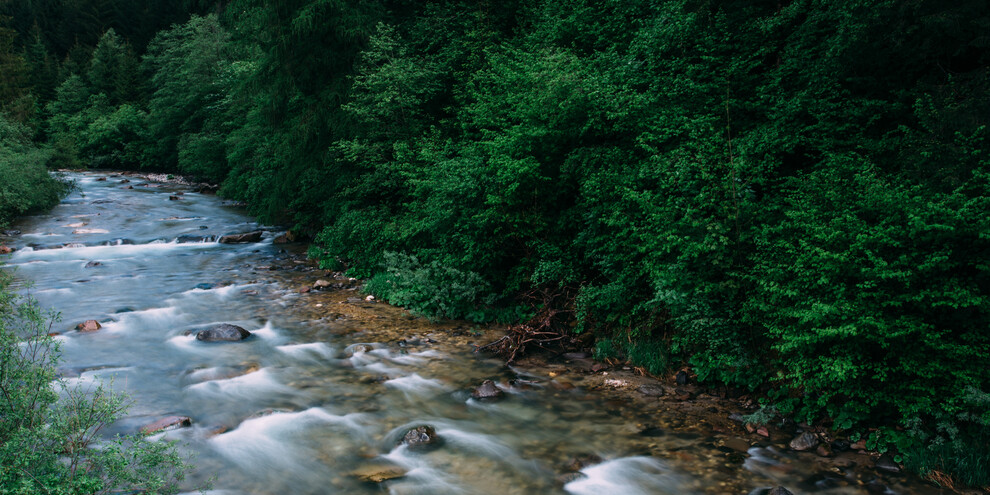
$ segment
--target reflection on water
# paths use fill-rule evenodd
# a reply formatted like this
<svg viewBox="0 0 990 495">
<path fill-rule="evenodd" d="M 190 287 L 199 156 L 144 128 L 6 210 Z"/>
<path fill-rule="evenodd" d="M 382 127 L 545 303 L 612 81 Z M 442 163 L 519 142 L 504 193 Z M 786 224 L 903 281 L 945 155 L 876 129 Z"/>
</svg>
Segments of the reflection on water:
<svg viewBox="0 0 990 495">
<path fill-rule="evenodd" d="M 266 231 L 260 243 L 223 245 L 214 241 L 219 235 L 262 229 L 239 210 L 222 206 L 218 198 L 187 191 L 178 202 L 167 199 L 179 186 L 123 189 L 115 178 L 98 182 L 99 174 L 72 174 L 81 187 L 49 214 L 28 218 L 15 226 L 25 234 L 7 241 L 19 249 L 3 261 L 23 282 L 19 287 L 62 314 L 63 369 L 73 383 L 107 379 L 136 399 L 132 411 L 111 432 L 131 432 L 161 417 L 175 414 L 193 417 L 193 426 L 157 435 L 164 439 L 179 440 L 197 457 L 190 487 L 215 475 L 216 494 L 392 493 L 397 494 L 596 494 L 743 493 L 778 483 L 822 493 L 866 493 L 856 482 L 823 486 L 803 484 L 816 468 L 761 450 L 736 459 L 713 446 L 707 433 L 641 435 L 635 410 L 618 412 L 581 387 L 559 388 L 545 376 L 531 375 L 473 355 L 469 346 L 445 341 L 445 333 L 396 309 L 323 293 L 301 294 L 298 289 L 324 276 L 271 242 L 276 233 Z M 206 343 L 195 340 L 195 331 L 220 322 L 240 325 L 253 335 L 237 343 Z M 441 447 L 421 452 L 400 444 L 406 430 L 424 424 L 432 425 L 443 442 Z M 499 403 L 471 399 L 471 389 L 489 378 L 507 393 Z M 71 331 L 76 322 L 98 319 L 104 328 L 89 335 Z M 372 315 L 361 321 L 346 318 L 345 302 Z M 432 332 L 440 339 L 403 340 L 412 335 Z M 597 458 L 600 462 L 574 466 L 574 458 Z"/>
</svg>

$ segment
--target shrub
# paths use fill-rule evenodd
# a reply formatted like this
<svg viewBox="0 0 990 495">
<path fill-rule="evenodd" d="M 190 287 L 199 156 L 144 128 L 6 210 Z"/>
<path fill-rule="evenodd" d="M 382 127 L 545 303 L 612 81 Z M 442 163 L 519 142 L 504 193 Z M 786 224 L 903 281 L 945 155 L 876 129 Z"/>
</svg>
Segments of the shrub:
<svg viewBox="0 0 990 495">
<path fill-rule="evenodd" d="M 100 385 L 90 390 L 68 386 L 56 373 L 60 346 L 48 335 L 53 317 L 41 310 L 35 301 L 8 292 L 9 278 L 0 273 L 0 494 L 84 494 L 107 493 L 118 490 L 133 490 L 154 494 L 178 492 L 177 483 L 183 479 L 186 466 L 172 443 L 148 441 L 140 436 L 104 438 L 100 431 L 118 419 L 126 410 L 125 398 Z"/>
</svg>

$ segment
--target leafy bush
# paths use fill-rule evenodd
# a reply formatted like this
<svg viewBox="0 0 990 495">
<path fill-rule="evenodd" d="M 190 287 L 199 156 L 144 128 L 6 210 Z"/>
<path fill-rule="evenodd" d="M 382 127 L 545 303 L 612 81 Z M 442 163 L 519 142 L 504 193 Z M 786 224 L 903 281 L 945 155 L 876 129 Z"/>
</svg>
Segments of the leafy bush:
<svg viewBox="0 0 990 495">
<path fill-rule="evenodd" d="M 143 493 L 163 494 L 177 492 L 186 468 L 174 445 L 168 442 L 152 442 L 138 436 L 105 438 L 100 431 L 115 421 L 126 411 L 125 399 L 100 385 L 90 390 L 68 386 L 56 373 L 59 351 L 57 342 L 49 335 L 52 315 L 44 313 L 34 301 L 17 296 L 8 291 L 9 278 L 0 273 L 0 495 L 24 495 L 42 493 L 71 495 L 100 494 L 121 490 L 139 490 Z"/>
<path fill-rule="evenodd" d="M 45 166 L 51 155 L 51 152 L 32 143 L 29 128 L 0 116 L 0 226 L 5 225 L 17 216 L 29 212 L 46 209 L 55 205 L 66 191 L 68 186 L 51 175 Z"/>
<path fill-rule="evenodd" d="M 386 252 L 384 266 L 386 272 L 375 275 L 366 286 L 365 290 L 391 303 L 408 308 L 417 313 L 433 318 L 465 318 L 475 321 L 486 320 L 486 313 L 482 310 L 485 305 L 491 304 L 493 297 L 487 290 L 487 286 L 478 274 L 444 266 L 435 261 L 424 265 L 414 256 L 402 253 Z"/>
</svg>

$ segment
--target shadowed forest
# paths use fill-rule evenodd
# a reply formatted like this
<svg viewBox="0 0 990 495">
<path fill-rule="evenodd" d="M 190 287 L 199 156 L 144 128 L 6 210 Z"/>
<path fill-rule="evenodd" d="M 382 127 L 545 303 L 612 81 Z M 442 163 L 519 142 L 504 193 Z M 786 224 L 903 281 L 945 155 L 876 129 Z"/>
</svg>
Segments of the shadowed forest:
<svg viewBox="0 0 990 495">
<path fill-rule="evenodd" d="M 262 221 L 290 226 L 324 267 L 367 279 L 367 291 L 426 316 L 512 324 L 519 333 L 537 328 L 594 350 L 596 357 L 626 360 L 655 375 L 688 368 L 702 382 L 761 394 L 764 422 L 791 418 L 849 433 L 924 475 L 980 487 L 990 485 L 990 97 L 990 5 L 984 0 L 882 0 L 873 2 L 684 0 L 345 1 L 341 0 L 231 1 L 34 0 L 2 3 L 0 28 L 0 224 L 57 202 L 64 186 L 46 172 L 62 168 L 146 170 L 191 176 L 218 186 L 219 195 L 244 202 Z"/>
</svg>

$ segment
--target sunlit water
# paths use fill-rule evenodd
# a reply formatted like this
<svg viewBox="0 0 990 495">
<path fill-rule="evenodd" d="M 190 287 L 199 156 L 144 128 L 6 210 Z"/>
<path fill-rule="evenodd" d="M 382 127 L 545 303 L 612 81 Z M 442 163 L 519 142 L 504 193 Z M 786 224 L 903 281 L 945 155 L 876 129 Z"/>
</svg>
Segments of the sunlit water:
<svg viewBox="0 0 990 495">
<path fill-rule="evenodd" d="M 385 335 L 336 318 L 323 296 L 298 293 L 299 286 L 319 278 L 271 242 L 277 231 L 267 231 L 261 243 L 217 244 L 214 236 L 263 228 L 237 208 L 224 206 L 219 198 L 187 191 L 177 200 L 168 199 L 180 186 L 123 184 L 122 177 L 71 173 L 79 188 L 49 214 L 28 218 L 13 227 L 24 233 L 5 241 L 19 250 L 1 258 L 20 280 L 18 288 L 61 313 L 62 366 L 68 381 L 85 386 L 102 379 L 134 398 L 133 408 L 111 431 L 128 433 L 167 415 L 191 416 L 194 425 L 154 436 L 158 441 L 179 440 L 196 465 L 187 485 L 191 490 L 211 477 L 217 494 L 391 493 L 396 494 L 594 494 L 760 493 L 760 488 L 783 484 L 796 493 L 867 493 L 859 480 L 817 471 L 813 461 L 758 447 L 741 456 L 713 446 L 711 434 L 695 430 L 644 436 L 631 419 L 642 413 L 603 405 L 601 396 L 578 387 L 560 390 L 545 379 L 476 355 L 464 345 L 398 345 L 412 319 L 382 304 L 381 323 L 391 325 L 394 337 L 368 341 L 368 335 Z M 221 344 L 195 341 L 195 331 L 217 322 L 235 323 L 254 333 L 247 341 Z M 440 448 L 418 453 L 398 444 L 406 430 L 421 424 L 432 425 L 444 442 Z M 508 393 L 504 400 L 492 403 L 473 400 L 469 392 L 484 379 L 495 379 Z M 398 470 L 403 475 L 380 483 L 364 481 L 357 475 L 377 466 Z M 90 319 L 101 321 L 104 328 L 90 335 L 70 331 L 75 324 Z M 598 455 L 603 461 L 573 472 L 569 459 Z M 926 486 L 894 483 L 899 493 L 928 493 Z"/>
</svg>

